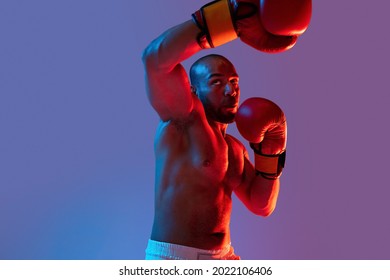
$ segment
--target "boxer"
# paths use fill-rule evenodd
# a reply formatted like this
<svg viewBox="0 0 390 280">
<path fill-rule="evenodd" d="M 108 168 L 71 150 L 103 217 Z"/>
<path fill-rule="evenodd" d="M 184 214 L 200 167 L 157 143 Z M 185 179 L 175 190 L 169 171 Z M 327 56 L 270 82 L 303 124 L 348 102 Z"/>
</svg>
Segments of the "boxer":
<svg viewBox="0 0 390 280">
<path fill-rule="evenodd" d="M 284 164 L 286 145 L 286 121 L 282 110 L 271 101 L 261 98 L 250 98 L 239 107 L 240 95 L 239 76 L 234 66 L 227 58 L 215 54 L 202 57 L 192 65 L 188 77 L 181 62 L 204 49 L 217 47 L 237 38 L 262 52 L 281 52 L 291 48 L 308 25 L 311 11 L 311 2 L 307 0 L 274 0 L 262 1 L 244 0 L 240 1 L 218 0 L 204 6 L 192 15 L 192 19 L 171 28 L 152 41 L 143 52 L 143 58 L 148 99 L 160 118 L 155 140 L 155 207 L 153 227 L 146 251 L 146 259 L 239 259 L 231 245 L 230 225 L 233 192 L 250 211 L 259 216 L 269 216 L 275 208 L 280 186 L 280 177 Z M 244 145 L 236 138 L 226 133 L 227 125 L 235 121 L 243 137 L 250 142 L 255 152 L 255 164 L 251 163 Z"/>
</svg>

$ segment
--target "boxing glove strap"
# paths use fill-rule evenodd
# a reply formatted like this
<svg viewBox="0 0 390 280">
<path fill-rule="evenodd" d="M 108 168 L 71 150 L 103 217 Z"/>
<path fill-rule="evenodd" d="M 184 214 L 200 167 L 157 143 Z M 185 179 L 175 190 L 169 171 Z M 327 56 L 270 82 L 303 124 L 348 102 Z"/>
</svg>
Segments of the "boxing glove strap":
<svg viewBox="0 0 390 280">
<path fill-rule="evenodd" d="M 205 44 L 201 41 L 206 37 L 207 41 L 212 48 L 222 45 L 237 38 L 238 36 L 235 29 L 232 19 L 232 13 L 230 4 L 228 0 L 216 0 L 205 5 L 197 12 L 191 15 L 198 27 L 203 31 L 198 38 L 198 42 L 203 49 Z"/>
<path fill-rule="evenodd" d="M 251 146 L 255 153 L 254 157 L 255 161 L 255 168 L 258 174 L 262 176 L 267 179 L 271 179 L 271 180 L 279 178 L 285 165 L 286 151 L 280 154 L 276 155 L 266 155 L 261 153 L 261 148 L 257 149 L 256 149 L 253 144 L 251 144 Z"/>
</svg>

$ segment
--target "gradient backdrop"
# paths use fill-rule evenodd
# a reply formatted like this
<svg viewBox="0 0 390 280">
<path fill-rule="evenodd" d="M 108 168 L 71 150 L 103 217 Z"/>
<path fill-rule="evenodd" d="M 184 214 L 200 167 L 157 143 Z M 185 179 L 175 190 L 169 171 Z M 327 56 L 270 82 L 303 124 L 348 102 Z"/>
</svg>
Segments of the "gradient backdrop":
<svg viewBox="0 0 390 280">
<path fill-rule="evenodd" d="M 71 0 L 63 1 L 41 0 L 1 0 L 0 5 L 0 259 L 142 259 L 153 219 L 154 158 L 152 148 L 158 117 L 149 105 L 145 93 L 141 52 L 149 42 L 169 27 L 189 19 L 192 12 L 209 1 L 157 0 L 142 1 L 118 0 Z M 282 54 L 270 55 L 255 51 L 237 40 L 212 51 L 230 57 L 241 77 L 242 100 L 252 96 L 263 96 L 276 102 L 285 110 L 289 124 L 287 165 L 283 176 L 279 202 L 274 214 L 268 218 L 255 217 L 235 199 L 231 224 L 233 246 L 244 259 L 390 259 L 390 223 L 389 144 L 390 140 L 389 119 L 390 92 L 389 87 L 390 44 L 388 12 L 390 5 L 386 0 L 371 2 L 360 0 L 314 0 L 311 26 L 292 50 Z M 211 52 L 205 51 L 183 63 L 187 69 L 195 59 Z M 240 138 L 233 124 L 228 131 Z"/>
</svg>

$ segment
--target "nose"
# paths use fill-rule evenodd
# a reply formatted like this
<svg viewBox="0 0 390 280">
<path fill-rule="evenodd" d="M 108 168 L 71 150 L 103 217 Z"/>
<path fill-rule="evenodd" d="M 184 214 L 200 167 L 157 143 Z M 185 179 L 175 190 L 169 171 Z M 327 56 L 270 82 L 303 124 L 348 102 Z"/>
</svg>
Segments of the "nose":
<svg viewBox="0 0 390 280">
<path fill-rule="evenodd" d="M 225 89 L 225 93 L 224 91 L 225 96 L 233 96 L 237 95 L 237 90 L 238 90 L 236 86 L 231 83 L 227 83 Z"/>
</svg>

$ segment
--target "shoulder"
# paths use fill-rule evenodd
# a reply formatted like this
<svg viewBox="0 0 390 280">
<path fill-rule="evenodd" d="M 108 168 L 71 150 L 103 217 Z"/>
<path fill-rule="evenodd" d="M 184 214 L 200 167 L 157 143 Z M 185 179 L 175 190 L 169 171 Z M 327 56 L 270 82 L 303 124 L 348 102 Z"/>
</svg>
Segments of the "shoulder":
<svg viewBox="0 0 390 280">
<path fill-rule="evenodd" d="M 235 149 L 242 151 L 244 153 L 246 153 L 246 149 L 243 143 L 233 136 L 229 134 L 226 134 L 225 138 L 227 143 Z"/>
<path fill-rule="evenodd" d="M 225 139 L 230 142 L 234 143 L 241 146 L 244 146 L 237 138 L 230 134 L 226 134 Z"/>
</svg>

